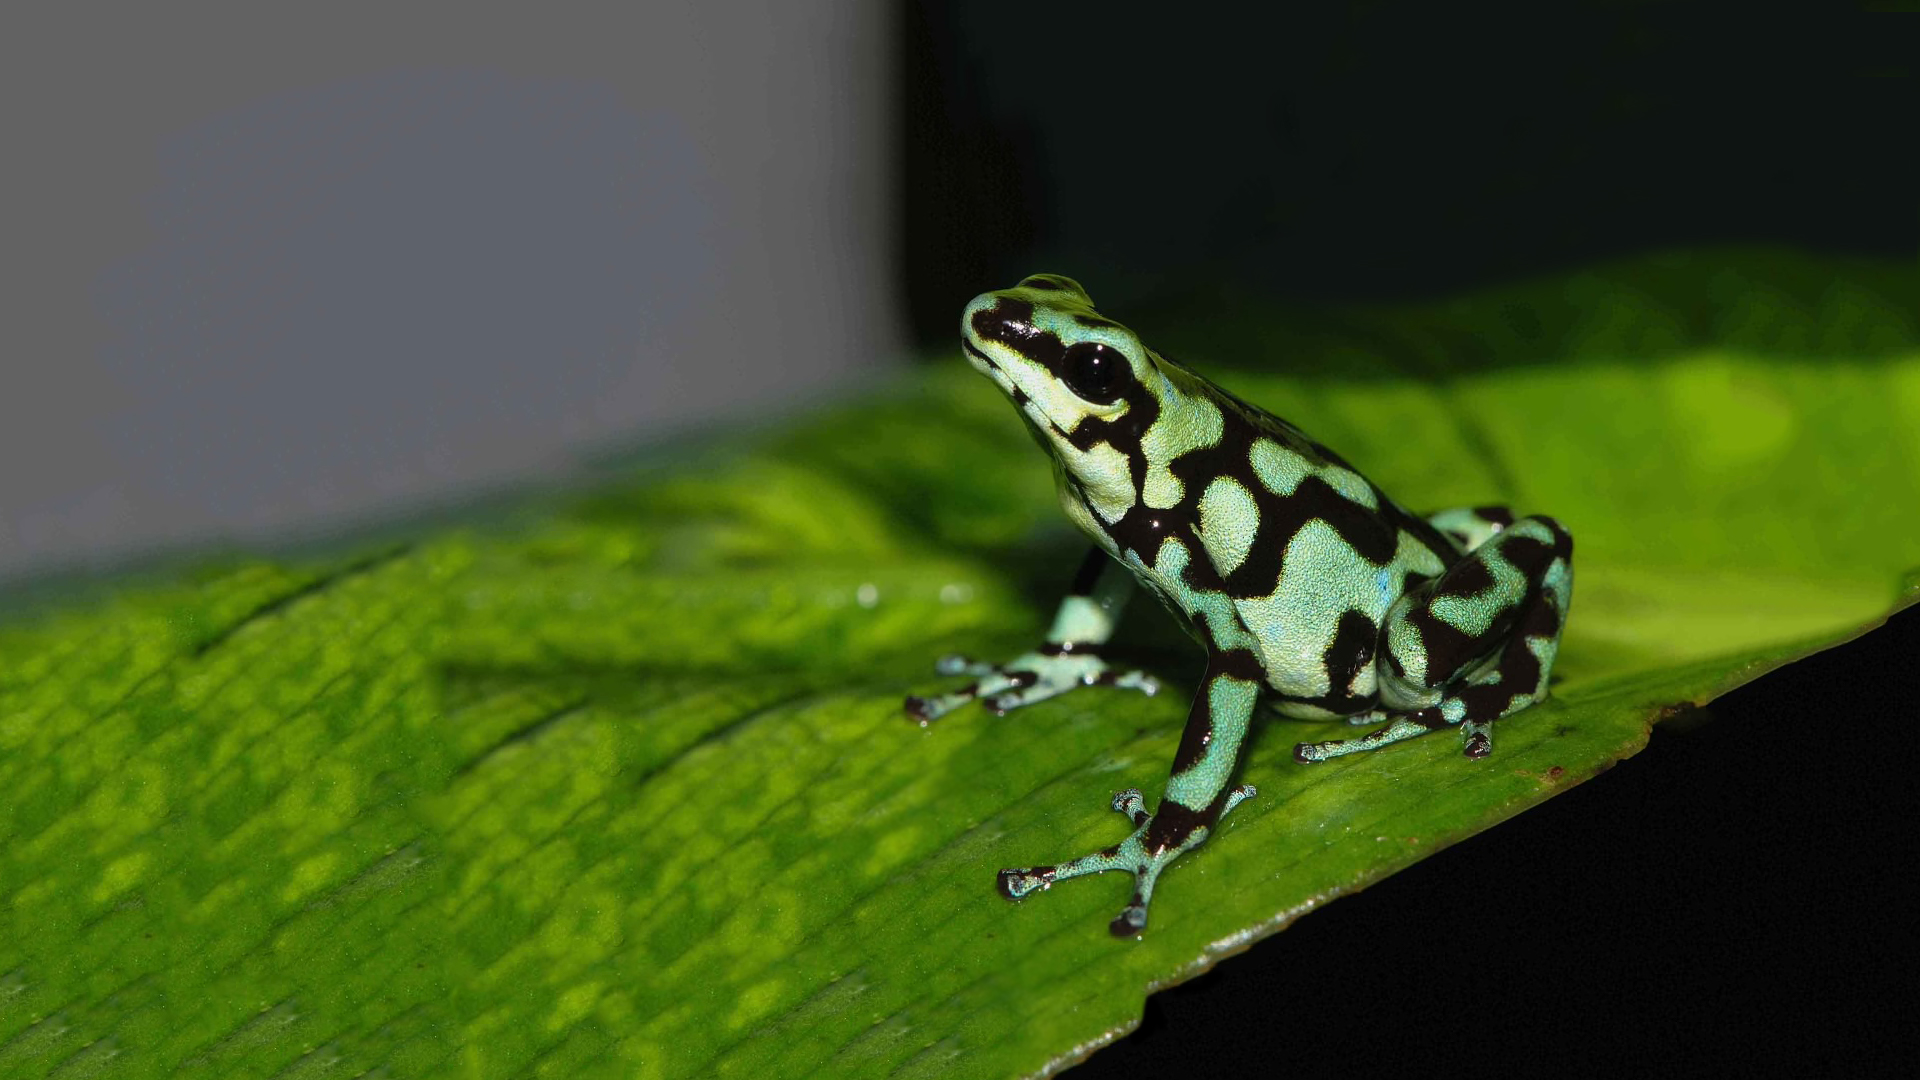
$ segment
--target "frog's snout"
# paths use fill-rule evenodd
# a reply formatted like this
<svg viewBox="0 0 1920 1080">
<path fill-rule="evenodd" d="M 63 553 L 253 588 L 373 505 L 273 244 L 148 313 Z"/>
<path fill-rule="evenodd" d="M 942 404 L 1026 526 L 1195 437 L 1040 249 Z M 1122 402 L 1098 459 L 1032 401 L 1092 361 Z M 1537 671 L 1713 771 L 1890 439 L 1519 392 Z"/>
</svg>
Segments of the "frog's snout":
<svg viewBox="0 0 1920 1080">
<path fill-rule="evenodd" d="M 1034 304 L 1010 297 L 1003 293 L 985 293 L 968 304 L 963 317 L 962 340 L 976 352 L 978 343 L 995 342 L 1008 346 L 1018 352 L 1037 334 L 1034 324 Z"/>
</svg>

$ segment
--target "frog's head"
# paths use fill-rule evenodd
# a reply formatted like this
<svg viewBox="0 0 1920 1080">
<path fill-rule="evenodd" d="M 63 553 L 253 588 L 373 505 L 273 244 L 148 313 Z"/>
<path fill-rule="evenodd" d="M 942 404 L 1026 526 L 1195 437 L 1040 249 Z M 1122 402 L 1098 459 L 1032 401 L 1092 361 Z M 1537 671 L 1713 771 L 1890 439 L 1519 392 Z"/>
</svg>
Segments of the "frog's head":
<svg viewBox="0 0 1920 1080">
<path fill-rule="evenodd" d="M 1098 314 L 1086 292 L 1070 278 L 1044 274 L 1027 277 L 1013 288 L 981 294 L 964 308 L 961 343 L 969 361 L 1010 396 L 1037 439 L 1081 483 L 1119 497 L 1133 489 L 1129 450 L 1137 452 L 1142 434 L 1160 413 L 1160 395 L 1154 391 L 1165 383 L 1155 358 L 1130 329 Z"/>
</svg>

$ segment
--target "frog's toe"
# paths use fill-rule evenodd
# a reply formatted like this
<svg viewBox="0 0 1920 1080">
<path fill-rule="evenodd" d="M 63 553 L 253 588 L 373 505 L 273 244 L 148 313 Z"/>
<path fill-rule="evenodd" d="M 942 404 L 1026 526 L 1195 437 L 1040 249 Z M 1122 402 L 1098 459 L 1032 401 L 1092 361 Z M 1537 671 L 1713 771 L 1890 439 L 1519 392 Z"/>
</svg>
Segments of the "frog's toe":
<svg viewBox="0 0 1920 1080">
<path fill-rule="evenodd" d="M 1018 901 L 1035 891 L 1049 888 L 1055 878 L 1055 866 L 1039 866 L 1030 868 L 1003 869 L 998 872 L 996 885 L 1001 894 L 1010 900 Z"/>
<path fill-rule="evenodd" d="M 1126 816 L 1137 828 L 1145 826 L 1150 817 L 1146 807 L 1142 792 L 1136 788 L 1130 788 L 1116 793 L 1111 804 L 1112 809 Z"/>
<path fill-rule="evenodd" d="M 944 700 L 954 695 L 948 695 L 932 698 L 927 698 L 916 695 L 909 695 L 904 700 L 903 707 L 909 718 L 925 726 L 951 710 L 953 705 Z"/>
<path fill-rule="evenodd" d="M 983 676 L 995 673 L 998 669 L 996 665 L 975 660 L 960 654 L 950 654 L 936 659 L 935 668 L 937 674 L 945 676 L 967 675 Z"/>
<path fill-rule="evenodd" d="M 1116 937 L 1137 937 L 1143 933 L 1147 922 L 1147 913 L 1146 904 L 1138 898 L 1140 894 L 1136 893 L 1136 899 L 1125 908 L 1109 925 L 1109 932 Z"/>
<path fill-rule="evenodd" d="M 1109 924 L 1109 932 L 1116 937 L 1136 937 L 1144 932 L 1148 919 L 1148 907 L 1159 873 L 1184 849 L 1171 849 L 1157 853 L 1149 852 L 1136 834 L 1113 852 L 1118 865 L 1111 868 L 1130 871 L 1134 878 L 1134 888 L 1128 903 Z"/>
<path fill-rule="evenodd" d="M 1230 790 L 1220 813 L 1219 817 L 1223 819 L 1237 806 L 1247 799 L 1257 795 L 1257 788 L 1250 784 L 1242 784 Z"/>
<path fill-rule="evenodd" d="M 1491 723 L 1467 720 L 1462 723 L 1463 739 L 1463 755 L 1470 759 L 1484 758 L 1491 753 Z"/>
<path fill-rule="evenodd" d="M 928 697 L 912 695 L 905 698 L 904 709 L 908 716 L 924 727 L 957 708 L 973 700 L 977 695 L 977 690 L 973 685 L 956 692 Z"/>
<path fill-rule="evenodd" d="M 1104 669 L 1092 676 L 1089 684 L 1136 690 L 1147 696 L 1153 696 L 1159 691 L 1161 683 L 1154 677 L 1139 670 L 1117 673 L 1109 669 Z"/>
<path fill-rule="evenodd" d="M 1036 682 L 1032 685 L 1001 693 L 985 700 L 984 704 L 997 715 L 1004 715 L 1013 710 L 1057 695 L 1063 691 L 1059 688 L 1044 682 Z"/>
</svg>

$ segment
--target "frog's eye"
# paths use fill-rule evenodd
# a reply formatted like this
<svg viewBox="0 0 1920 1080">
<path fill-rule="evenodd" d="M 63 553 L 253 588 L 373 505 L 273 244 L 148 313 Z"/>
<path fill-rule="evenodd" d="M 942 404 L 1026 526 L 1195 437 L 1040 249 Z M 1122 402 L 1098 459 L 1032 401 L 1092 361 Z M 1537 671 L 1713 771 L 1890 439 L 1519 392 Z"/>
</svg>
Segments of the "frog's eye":
<svg viewBox="0 0 1920 1080">
<path fill-rule="evenodd" d="M 1097 404 L 1110 404 L 1120 397 L 1132 380 L 1132 371 L 1123 353 L 1107 345 L 1096 342 L 1080 342 L 1069 347 L 1064 354 L 1061 371 L 1066 384 L 1076 395 L 1089 402 Z"/>
</svg>

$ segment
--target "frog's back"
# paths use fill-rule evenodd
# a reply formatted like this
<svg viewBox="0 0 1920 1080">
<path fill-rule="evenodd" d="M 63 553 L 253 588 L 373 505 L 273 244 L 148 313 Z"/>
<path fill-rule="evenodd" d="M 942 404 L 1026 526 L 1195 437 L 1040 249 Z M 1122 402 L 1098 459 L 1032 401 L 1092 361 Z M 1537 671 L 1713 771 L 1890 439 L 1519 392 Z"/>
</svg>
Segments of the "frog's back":
<svg viewBox="0 0 1920 1080">
<path fill-rule="evenodd" d="M 1424 550 L 1445 566 L 1459 556 L 1460 548 L 1425 519 L 1402 507 L 1339 455 L 1292 423 L 1240 397 L 1156 352 L 1152 354 L 1160 367 L 1190 393 L 1211 398 L 1223 413 L 1222 434 L 1218 444 L 1189 454 L 1171 464 L 1173 473 L 1200 486 L 1201 532 L 1206 533 L 1207 477 L 1231 479 L 1253 496 L 1263 538 L 1284 543 L 1309 522 L 1319 518 L 1335 529 L 1347 544 L 1379 563 L 1390 562 L 1405 546 Z M 1228 588 L 1237 599 L 1265 595 L 1264 591 Z"/>
<path fill-rule="evenodd" d="M 1314 715 L 1351 713 L 1373 692 L 1371 662 L 1333 664 L 1330 658 L 1370 657 L 1388 608 L 1409 588 L 1439 574 L 1459 556 L 1459 549 L 1428 522 L 1401 507 L 1338 455 L 1294 425 L 1160 357 L 1174 379 L 1184 375 L 1213 398 L 1225 417 L 1218 444 L 1174 461 L 1172 471 L 1196 490 L 1197 530 L 1240 619 L 1257 640 L 1268 683 L 1291 713 Z"/>
</svg>

